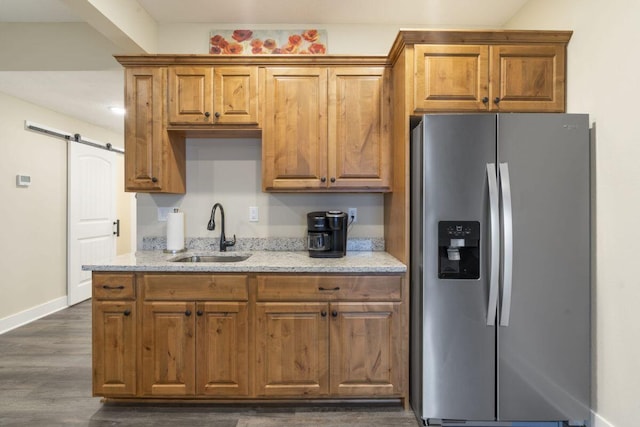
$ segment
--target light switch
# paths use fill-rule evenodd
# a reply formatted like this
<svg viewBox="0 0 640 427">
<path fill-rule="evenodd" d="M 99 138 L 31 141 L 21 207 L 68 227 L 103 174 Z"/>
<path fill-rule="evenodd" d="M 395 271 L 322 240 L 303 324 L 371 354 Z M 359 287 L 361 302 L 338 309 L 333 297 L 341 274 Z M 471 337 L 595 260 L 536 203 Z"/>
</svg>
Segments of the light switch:
<svg viewBox="0 0 640 427">
<path fill-rule="evenodd" d="M 259 220 L 258 207 L 256 206 L 253 206 L 249 207 L 249 221 L 252 222 L 258 222 Z"/>
</svg>

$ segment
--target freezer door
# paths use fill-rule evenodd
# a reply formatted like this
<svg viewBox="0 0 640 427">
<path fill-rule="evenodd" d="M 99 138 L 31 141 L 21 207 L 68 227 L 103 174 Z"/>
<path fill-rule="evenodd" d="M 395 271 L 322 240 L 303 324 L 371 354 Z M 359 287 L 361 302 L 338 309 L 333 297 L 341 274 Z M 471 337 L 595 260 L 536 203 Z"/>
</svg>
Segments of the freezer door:
<svg viewBox="0 0 640 427">
<path fill-rule="evenodd" d="M 511 292 L 503 287 L 501 305 L 510 304 L 509 310 L 499 310 L 501 317 L 498 332 L 498 419 L 506 421 L 585 420 L 589 419 L 590 375 L 590 156 L 587 116 L 558 114 L 507 114 L 498 116 L 498 163 L 508 167 L 511 200 L 512 248 Z M 509 217 L 509 206 L 503 206 L 503 216 Z"/>
<path fill-rule="evenodd" d="M 423 288 L 421 297 L 422 323 L 420 328 L 422 335 L 422 412 L 425 419 L 491 420 L 495 419 L 495 327 L 487 324 L 487 316 L 489 293 L 489 266 L 490 230 L 487 164 L 495 164 L 496 146 L 496 115 L 428 115 L 423 117 L 422 207 L 412 202 L 412 213 L 420 212 L 423 223 L 421 241 Z M 476 222 L 480 224 L 480 279 L 459 279 L 439 278 L 438 226 L 441 221 Z M 412 234 L 420 228 L 412 227 Z"/>
</svg>

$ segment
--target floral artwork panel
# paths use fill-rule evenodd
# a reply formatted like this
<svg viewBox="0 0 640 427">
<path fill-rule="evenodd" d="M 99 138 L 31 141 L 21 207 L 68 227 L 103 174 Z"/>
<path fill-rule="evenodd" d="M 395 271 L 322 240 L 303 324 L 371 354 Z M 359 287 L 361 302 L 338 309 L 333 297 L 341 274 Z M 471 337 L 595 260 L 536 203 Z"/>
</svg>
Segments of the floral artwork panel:
<svg viewBox="0 0 640 427">
<path fill-rule="evenodd" d="M 261 30 L 237 29 L 235 30 L 215 30 L 210 32 L 209 49 L 210 54 L 252 55 L 269 54 L 301 54 L 318 55 L 327 53 L 327 37 L 326 30 L 311 29 L 301 30 Z"/>
</svg>

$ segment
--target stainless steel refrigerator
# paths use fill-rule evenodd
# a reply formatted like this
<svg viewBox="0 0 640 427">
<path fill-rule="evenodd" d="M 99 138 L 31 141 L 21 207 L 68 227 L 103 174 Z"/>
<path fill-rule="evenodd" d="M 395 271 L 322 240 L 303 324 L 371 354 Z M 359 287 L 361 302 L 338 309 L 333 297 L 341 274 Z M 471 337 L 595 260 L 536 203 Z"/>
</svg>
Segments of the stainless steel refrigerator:
<svg viewBox="0 0 640 427">
<path fill-rule="evenodd" d="M 411 404 L 417 416 L 425 425 L 504 426 L 549 426 L 590 425 L 590 141 L 587 114 L 426 114 L 412 132 L 411 155 Z"/>
</svg>

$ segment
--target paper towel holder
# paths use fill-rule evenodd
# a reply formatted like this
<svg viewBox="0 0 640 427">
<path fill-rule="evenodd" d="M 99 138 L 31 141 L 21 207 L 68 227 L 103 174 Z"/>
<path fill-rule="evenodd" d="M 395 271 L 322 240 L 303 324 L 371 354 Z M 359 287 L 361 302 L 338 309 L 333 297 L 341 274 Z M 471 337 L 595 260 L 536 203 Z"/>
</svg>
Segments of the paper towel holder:
<svg viewBox="0 0 640 427">
<path fill-rule="evenodd" d="M 184 252 L 188 251 L 187 250 L 186 245 L 184 245 L 184 234 L 182 238 L 183 243 L 182 245 L 183 247 L 179 249 L 164 249 L 163 252 L 165 253 L 176 254 Z M 174 207 L 173 212 L 178 214 L 179 210 L 179 209 Z M 168 245 L 169 241 L 169 236 L 167 236 L 167 247 Z M 168 225 L 169 227 L 169 222 Z"/>
</svg>

